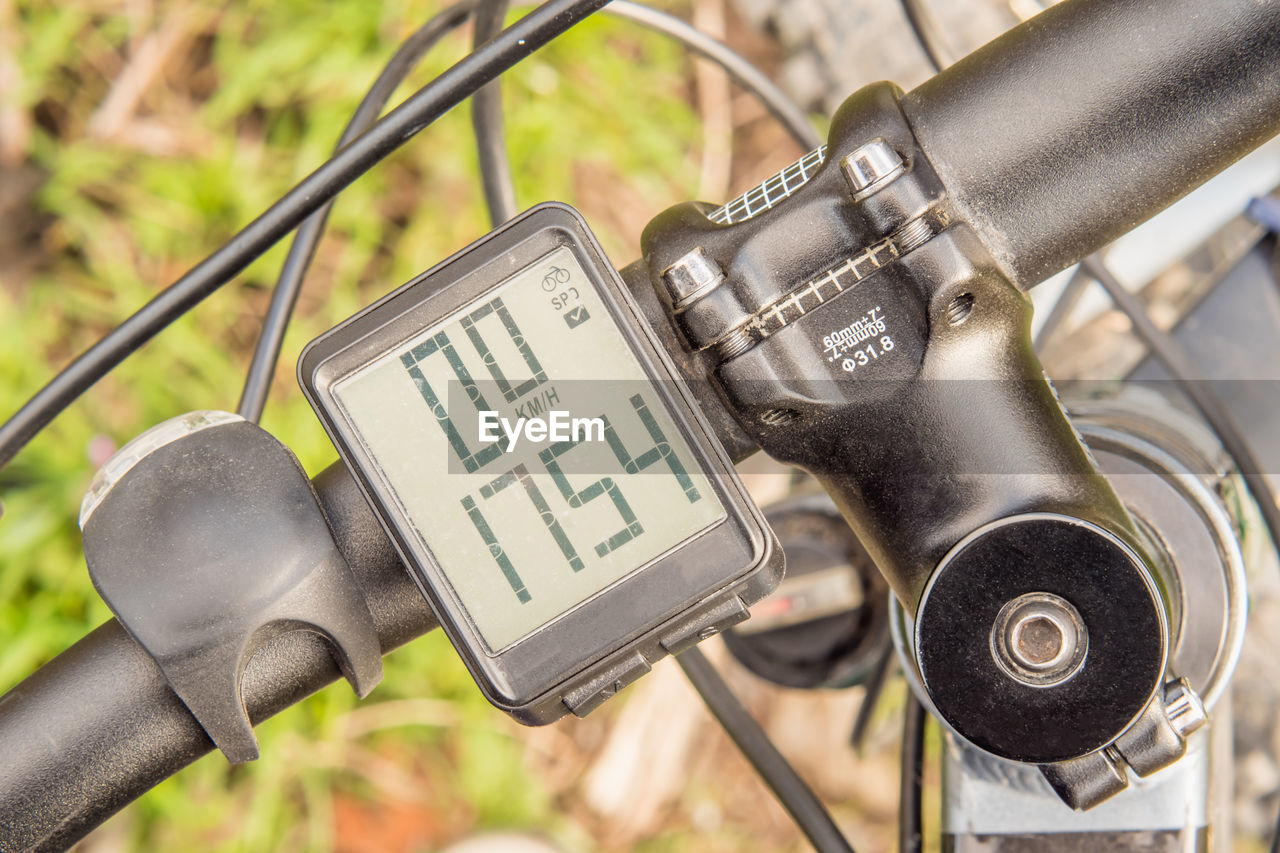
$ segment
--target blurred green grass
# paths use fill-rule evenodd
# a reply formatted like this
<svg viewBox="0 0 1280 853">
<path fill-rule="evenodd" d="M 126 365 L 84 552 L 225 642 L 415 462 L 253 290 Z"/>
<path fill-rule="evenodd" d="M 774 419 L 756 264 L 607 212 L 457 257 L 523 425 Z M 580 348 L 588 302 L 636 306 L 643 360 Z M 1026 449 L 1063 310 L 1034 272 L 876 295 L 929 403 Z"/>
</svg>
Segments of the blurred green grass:
<svg viewBox="0 0 1280 853">
<path fill-rule="evenodd" d="M 0 12 L 18 82 L 8 107 L 27 122 L 23 144 L 4 166 L 5 174 L 37 174 L 37 191 L 9 214 L 31 234 L 0 258 L 0 414 L 11 414 L 63 364 L 239 229 L 326 156 L 351 111 L 397 43 L 436 10 L 432 3 L 398 0 L 376 5 L 356 0 L 157 3 L 85 0 L 69 4 L 21 2 Z M 536 826 L 570 848 L 593 845 L 526 765 L 510 724 L 484 702 L 447 642 L 437 633 L 390 656 L 383 684 L 363 709 L 340 683 L 261 726 L 262 760 L 232 769 L 216 754 L 162 784 L 103 828 L 99 838 L 128 849 L 361 849 L 335 834 L 370 826 L 390 813 L 414 849 L 434 847 L 479 828 Z M 135 355 L 42 433 L 0 476 L 4 515 L 0 522 L 0 690 L 6 690 L 111 615 L 90 587 L 75 518 L 87 483 L 109 450 L 166 418 L 197 408 L 234 408 L 260 316 L 285 250 L 281 245 Z M 521 202 L 557 198 L 582 205 L 617 262 L 635 255 L 639 224 L 657 211 L 694 193 L 699 180 L 699 121 L 690 104 L 689 65 L 677 47 L 616 20 L 592 19 L 506 76 L 508 135 Z M 293 382 L 293 365 L 305 341 L 486 231 L 467 113 L 457 109 L 345 192 L 336 207 L 284 351 L 263 425 L 290 445 L 312 474 L 331 462 L 335 454 Z M 100 115 L 135 63 L 164 38 L 169 26 L 181 36 L 122 121 L 104 131 Z M 469 34 L 442 43 L 410 81 L 420 86 L 467 49 Z M 397 702 L 411 710 L 352 740 L 352 722 Z M 697 849 L 696 839 L 675 837 L 658 842 L 663 849 Z M 407 816 L 373 808 L 390 800 L 410 804 Z M 390 845 L 394 827 L 382 825 L 381 836 Z"/>
</svg>

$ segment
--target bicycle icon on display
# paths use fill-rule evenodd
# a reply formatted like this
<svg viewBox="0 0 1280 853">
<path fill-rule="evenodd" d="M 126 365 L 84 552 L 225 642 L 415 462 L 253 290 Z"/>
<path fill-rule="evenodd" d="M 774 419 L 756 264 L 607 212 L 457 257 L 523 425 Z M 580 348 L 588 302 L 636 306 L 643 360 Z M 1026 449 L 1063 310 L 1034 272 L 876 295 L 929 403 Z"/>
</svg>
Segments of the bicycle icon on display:
<svg viewBox="0 0 1280 853">
<path fill-rule="evenodd" d="M 570 278 L 569 271 L 559 267 L 553 266 L 546 272 L 542 281 L 542 288 L 548 292 L 554 291 L 558 286 L 568 282 Z"/>
</svg>

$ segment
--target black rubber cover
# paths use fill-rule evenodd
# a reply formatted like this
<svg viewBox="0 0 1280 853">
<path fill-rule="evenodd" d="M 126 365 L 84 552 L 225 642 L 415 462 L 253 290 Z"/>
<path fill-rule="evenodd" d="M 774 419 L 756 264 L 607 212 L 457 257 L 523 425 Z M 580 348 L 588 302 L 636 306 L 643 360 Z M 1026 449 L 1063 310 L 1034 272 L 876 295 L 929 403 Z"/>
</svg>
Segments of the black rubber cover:
<svg viewBox="0 0 1280 853">
<path fill-rule="evenodd" d="M 307 476 L 290 450 L 256 424 L 238 420 L 204 427 L 151 451 L 115 481 L 83 522 L 83 549 L 94 585 L 117 619 L 156 661 L 171 686 L 232 764 L 257 759 L 258 745 L 240 697 L 240 675 L 247 661 L 273 636 L 306 628 L 331 640 L 340 665 L 358 695 L 364 698 L 382 678 L 381 650 L 371 617 L 341 552 L 333 540 Z"/>
<path fill-rule="evenodd" d="M 0 851 L 66 849 L 133 799 L 214 748 L 198 722 L 167 685 L 159 668 L 114 620 L 101 626 L 0 699 Z M 435 627 L 430 611 L 345 468 L 339 462 L 313 481 L 328 521 L 367 602 L 384 653 Z M 337 679 L 341 674 L 327 643 L 314 633 L 299 631 L 274 637 L 248 662 L 242 677 L 242 694 L 249 717 L 256 724 Z"/>
<path fill-rule="evenodd" d="M 1071 265 L 1173 202 L 1280 131 L 1280 3 L 1248 0 L 1064 0 L 985 46 L 907 94 L 901 104 L 920 144 L 950 194 L 960 217 L 970 221 L 1006 272 L 1024 289 Z"/>
</svg>

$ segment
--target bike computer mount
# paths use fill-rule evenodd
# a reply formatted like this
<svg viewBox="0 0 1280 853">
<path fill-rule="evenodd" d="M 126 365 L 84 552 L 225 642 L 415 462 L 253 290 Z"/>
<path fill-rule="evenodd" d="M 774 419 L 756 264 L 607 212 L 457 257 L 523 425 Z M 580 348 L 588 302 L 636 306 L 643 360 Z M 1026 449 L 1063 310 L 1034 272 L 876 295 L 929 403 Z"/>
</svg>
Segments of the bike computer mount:
<svg viewBox="0 0 1280 853">
<path fill-rule="evenodd" d="M 597 242 L 575 210 L 551 202 L 532 209 L 313 341 L 302 355 L 298 372 L 303 389 L 452 642 L 489 700 L 525 724 L 545 724 L 570 711 L 582 716 L 649 669 L 651 664 L 748 617 L 747 607 L 773 589 L 782 575 L 782 551 Z"/>
</svg>

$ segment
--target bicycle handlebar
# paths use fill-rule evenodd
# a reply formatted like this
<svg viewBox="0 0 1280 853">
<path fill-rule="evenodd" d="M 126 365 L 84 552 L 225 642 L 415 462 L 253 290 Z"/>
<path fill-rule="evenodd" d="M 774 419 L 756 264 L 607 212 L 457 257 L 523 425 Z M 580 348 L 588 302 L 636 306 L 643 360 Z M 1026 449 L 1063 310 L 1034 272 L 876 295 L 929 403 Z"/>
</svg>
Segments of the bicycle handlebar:
<svg viewBox="0 0 1280 853">
<path fill-rule="evenodd" d="M 960 215 L 969 221 L 1011 278 L 1025 289 L 1080 260 L 1164 208 L 1280 131 L 1280 3 L 1249 0 L 1167 0 L 1159 3 L 1077 0 L 1051 7 L 930 79 L 903 98 L 902 108 Z"/>
<path fill-rule="evenodd" d="M 167 684 L 158 666 L 115 620 L 99 627 L 0 699 L 0 834 L 0 850 L 66 849 L 133 799 L 214 748 L 207 734 Z M 326 517 L 370 608 L 383 654 L 436 627 L 434 618 L 345 467 L 336 462 L 313 480 Z M 242 679 L 242 699 L 254 725 L 341 677 L 327 643 L 314 633 L 292 632 L 275 638 L 248 662 Z"/>
</svg>

